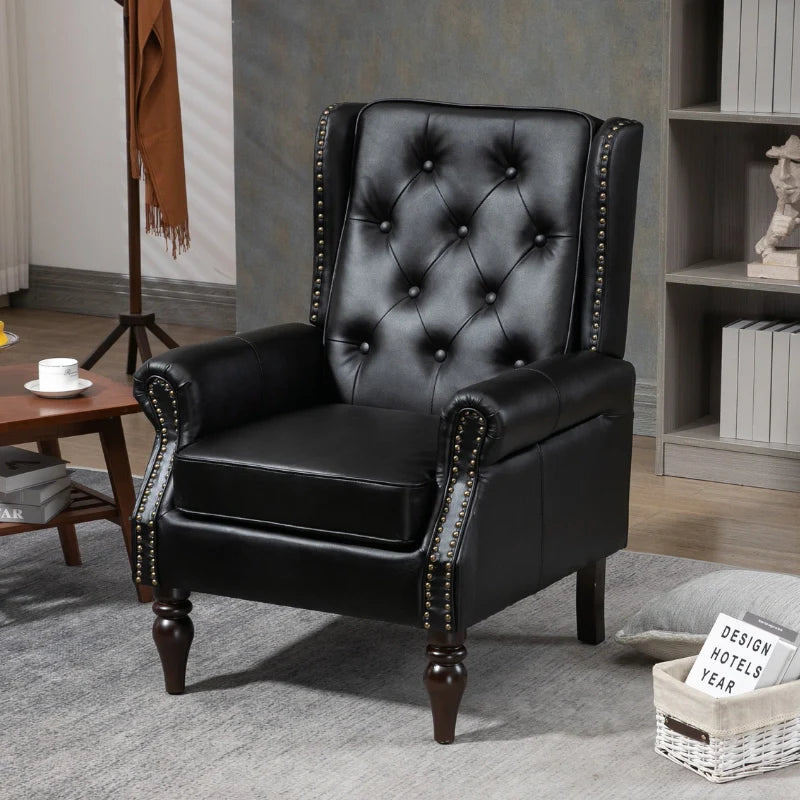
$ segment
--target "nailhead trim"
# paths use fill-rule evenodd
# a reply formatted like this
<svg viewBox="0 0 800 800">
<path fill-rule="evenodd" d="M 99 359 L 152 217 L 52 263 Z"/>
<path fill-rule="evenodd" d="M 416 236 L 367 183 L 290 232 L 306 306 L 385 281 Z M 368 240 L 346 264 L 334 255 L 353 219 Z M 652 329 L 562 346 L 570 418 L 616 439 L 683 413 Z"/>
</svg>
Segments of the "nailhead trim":
<svg viewBox="0 0 800 800">
<path fill-rule="evenodd" d="M 147 391 L 156 430 L 156 437 L 153 450 L 154 454 L 152 465 L 143 484 L 134 515 L 136 555 L 134 581 L 142 584 L 145 570 L 149 573 L 149 583 L 154 586 L 158 586 L 156 556 L 155 523 L 171 473 L 174 461 L 174 452 L 179 430 L 179 419 L 176 392 L 165 379 L 155 377 L 148 380 Z"/>
<path fill-rule="evenodd" d="M 336 108 L 338 104 L 334 104 L 326 107 L 321 116 L 318 124 L 315 145 L 314 172 L 314 231 L 315 253 L 311 304 L 309 320 L 315 324 L 319 319 L 322 286 L 325 270 L 325 230 L 324 199 L 325 192 L 324 181 L 324 168 L 325 146 L 327 138 L 327 130 L 330 113 Z"/>
<path fill-rule="evenodd" d="M 598 171 L 598 191 L 597 202 L 598 228 L 596 246 L 596 265 L 595 284 L 590 341 L 590 350 L 596 351 L 599 343 L 602 312 L 602 298 L 604 291 L 606 260 L 606 233 L 608 198 L 608 172 L 610 168 L 610 159 L 617 136 L 617 131 L 633 122 L 630 119 L 614 119 L 610 132 L 605 135 Z"/>
<path fill-rule="evenodd" d="M 440 509 L 431 543 L 427 553 L 425 586 L 423 606 L 423 625 L 425 629 L 435 628 L 453 631 L 456 625 L 456 609 L 453 601 L 454 567 L 460 544 L 463 527 L 468 518 L 470 506 L 474 495 L 478 461 L 485 437 L 486 426 L 484 417 L 475 410 L 465 410 L 460 413 L 456 426 L 448 468 L 447 488 Z M 447 539 L 446 547 L 442 539 Z"/>
</svg>

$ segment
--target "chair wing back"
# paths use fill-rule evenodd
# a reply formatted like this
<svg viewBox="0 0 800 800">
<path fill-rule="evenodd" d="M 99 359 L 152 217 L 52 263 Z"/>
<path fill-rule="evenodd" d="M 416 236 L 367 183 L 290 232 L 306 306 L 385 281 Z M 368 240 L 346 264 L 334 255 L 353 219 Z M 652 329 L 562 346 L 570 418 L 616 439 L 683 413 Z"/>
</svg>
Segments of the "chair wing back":
<svg viewBox="0 0 800 800">
<path fill-rule="evenodd" d="M 604 256 L 598 273 L 597 248 L 607 249 L 607 212 L 600 212 L 600 170 L 609 168 L 600 134 L 606 126 L 591 116 L 568 110 L 458 106 L 412 101 L 383 101 L 360 107 L 354 104 L 327 110 L 318 140 L 317 232 L 319 236 L 311 319 L 325 326 L 326 351 L 331 373 L 344 402 L 437 413 L 458 389 L 511 368 L 569 350 L 597 346 L 600 322 L 594 284 L 606 284 Z M 592 216 L 593 247 L 581 239 L 586 211 Z M 324 186 L 321 179 L 338 169 L 337 186 Z M 328 144 L 342 143 L 337 154 L 325 152 Z M 627 281 L 624 288 L 624 319 L 627 309 Z M 343 183 L 348 194 L 345 207 L 341 196 Z"/>
</svg>

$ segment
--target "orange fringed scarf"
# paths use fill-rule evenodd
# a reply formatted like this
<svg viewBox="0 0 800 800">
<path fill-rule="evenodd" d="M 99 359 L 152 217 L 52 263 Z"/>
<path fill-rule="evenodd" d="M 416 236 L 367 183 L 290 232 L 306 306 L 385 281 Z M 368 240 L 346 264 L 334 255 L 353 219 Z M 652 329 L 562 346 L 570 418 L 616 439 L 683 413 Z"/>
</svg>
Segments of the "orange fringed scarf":
<svg viewBox="0 0 800 800">
<path fill-rule="evenodd" d="M 128 0 L 129 20 L 129 85 L 130 159 L 133 178 L 145 180 L 145 202 L 146 232 L 164 236 L 167 246 L 171 244 L 173 258 L 188 249 L 190 242 L 176 53 L 170 0 Z"/>
</svg>

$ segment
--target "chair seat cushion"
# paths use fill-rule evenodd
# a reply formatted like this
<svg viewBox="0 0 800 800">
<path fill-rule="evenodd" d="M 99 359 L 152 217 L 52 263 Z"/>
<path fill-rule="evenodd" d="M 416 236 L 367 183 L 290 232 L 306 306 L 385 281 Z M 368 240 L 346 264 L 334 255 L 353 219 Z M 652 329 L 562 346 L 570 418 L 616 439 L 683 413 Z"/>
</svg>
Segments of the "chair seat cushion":
<svg viewBox="0 0 800 800">
<path fill-rule="evenodd" d="M 435 473 L 439 417 L 433 415 L 336 403 L 283 414 L 209 436 L 180 450 L 174 464 L 175 506 L 188 513 L 236 518 L 319 536 L 394 547 L 418 543 L 426 529 L 436 493 Z"/>
</svg>

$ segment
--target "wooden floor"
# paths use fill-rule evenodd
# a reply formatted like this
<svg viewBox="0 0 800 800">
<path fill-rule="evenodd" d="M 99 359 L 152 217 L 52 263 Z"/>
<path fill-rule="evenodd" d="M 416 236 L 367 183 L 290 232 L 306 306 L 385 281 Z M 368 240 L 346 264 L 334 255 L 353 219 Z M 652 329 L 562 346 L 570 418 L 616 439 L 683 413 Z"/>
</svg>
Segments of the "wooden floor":
<svg viewBox="0 0 800 800">
<path fill-rule="evenodd" d="M 634 437 L 630 516 L 629 549 L 713 561 L 736 566 L 800 574 L 800 493 L 782 492 L 683 479 L 654 476 L 654 440 L 646 437 Z M 50 356 L 72 356 L 83 359 L 113 327 L 113 319 L 22 309 L 0 309 L 6 328 L 20 336 L 21 344 L 0 353 L 0 364 L 31 362 Z M 123 419 L 133 473 L 141 475 L 144 470 L 153 440 L 153 430 L 142 414 Z M 77 467 L 105 468 L 98 437 L 77 437 L 62 441 L 62 453 Z M 131 381 L 125 374 L 126 343 L 122 339 L 95 367 L 96 372 L 121 381 Z M 224 331 L 164 324 L 165 329 L 181 344 L 191 344 L 215 338 Z"/>
</svg>

